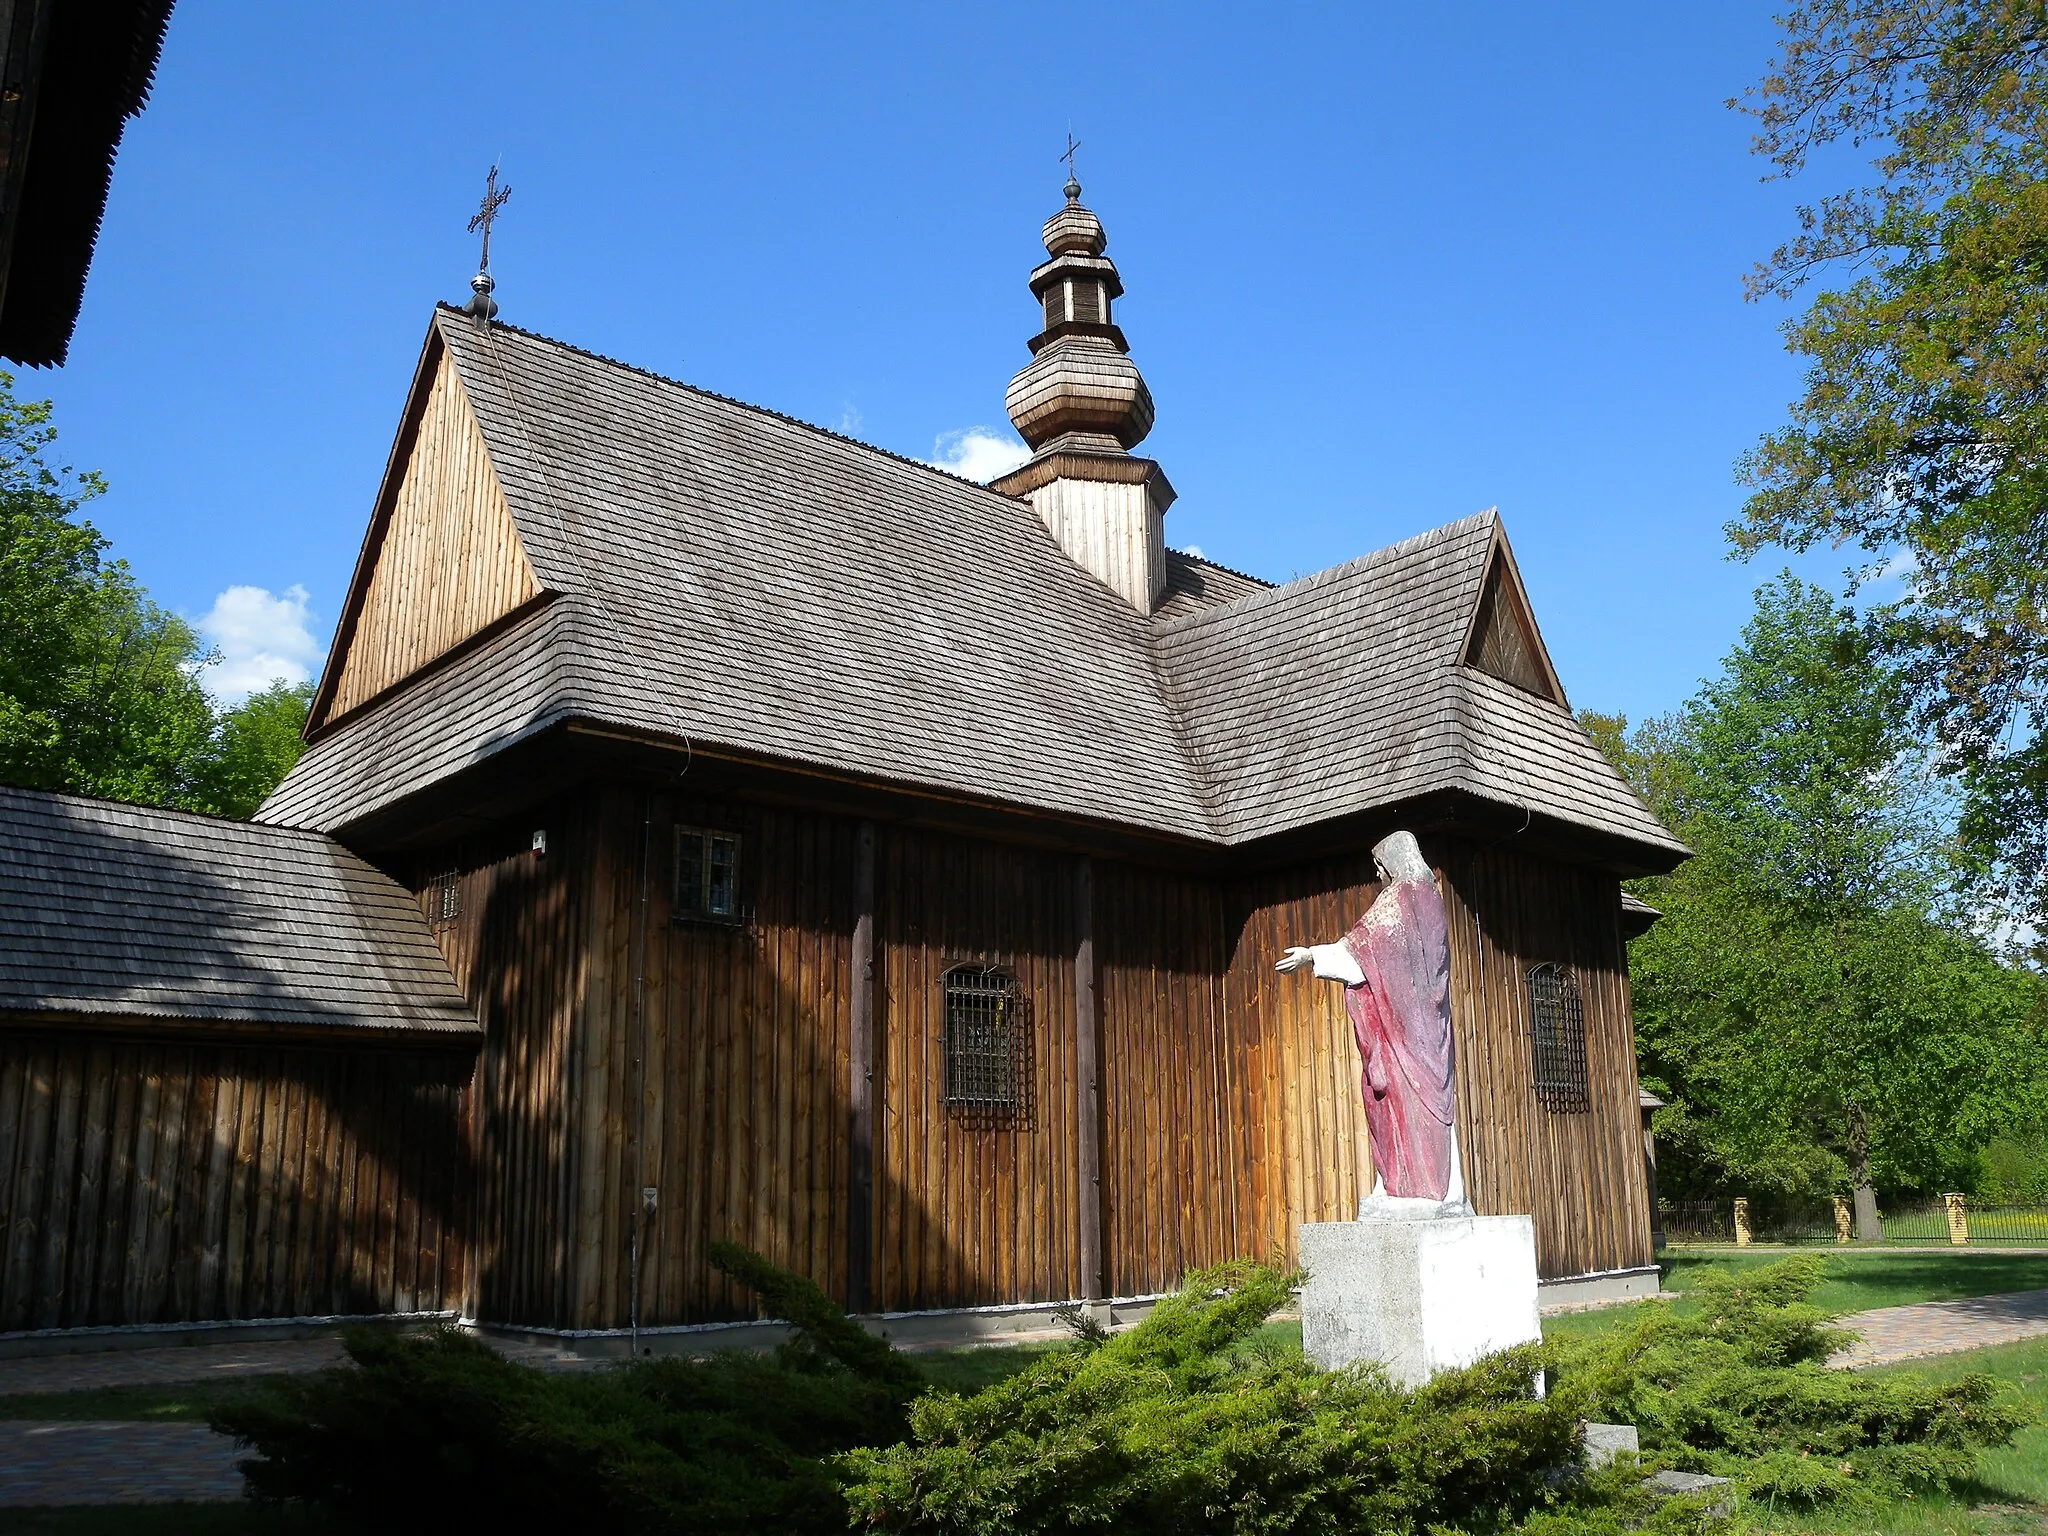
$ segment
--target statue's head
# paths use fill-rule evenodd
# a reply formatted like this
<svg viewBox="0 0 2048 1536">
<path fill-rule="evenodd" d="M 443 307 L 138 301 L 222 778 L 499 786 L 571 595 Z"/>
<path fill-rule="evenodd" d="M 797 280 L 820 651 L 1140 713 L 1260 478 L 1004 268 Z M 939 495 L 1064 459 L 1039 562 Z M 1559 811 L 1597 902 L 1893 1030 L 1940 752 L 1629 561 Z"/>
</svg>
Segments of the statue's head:
<svg viewBox="0 0 2048 1536">
<path fill-rule="evenodd" d="M 1434 883 L 1434 877 L 1413 834 L 1406 831 L 1397 831 L 1382 839 L 1372 851 L 1381 882 L 1417 882 Z"/>
</svg>

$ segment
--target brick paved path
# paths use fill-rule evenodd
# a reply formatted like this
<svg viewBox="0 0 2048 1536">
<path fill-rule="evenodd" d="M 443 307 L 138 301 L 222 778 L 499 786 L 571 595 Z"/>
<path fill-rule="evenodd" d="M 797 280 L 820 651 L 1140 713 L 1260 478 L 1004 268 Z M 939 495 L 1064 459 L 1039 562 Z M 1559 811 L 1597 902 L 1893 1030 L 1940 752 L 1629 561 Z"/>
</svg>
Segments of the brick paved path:
<svg viewBox="0 0 2048 1536">
<path fill-rule="evenodd" d="M 234 1500 L 242 1497 L 242 1480 L 236 1464 L 245 1453 L 203 1425 L 81 1421 L 48 1423 L 0 1421 L 0 1508 L 149 1502 Z"/>
<path fill-rule="evenodd" d="M 346 1354 L 338 1337 L 225 1345 L 199 1345 L 137 1350 L 116 1350 L 0 1360 L 0 1394 L 84 1391 L 108 1387 L 158 1385 L 320 1370 L 341 1363 Z"/>
<path fill-rule="evenodd" d="M 1858 1343 L 1832 1357 L 1829 1364 L 1844 1368 L 1877 1365 L 2012 1342 L 2048 1334 L 2048 1289 L 1876 1309 L 1842 1318 L 1840 1326 L 1862 1334 Z"/>
</svg>

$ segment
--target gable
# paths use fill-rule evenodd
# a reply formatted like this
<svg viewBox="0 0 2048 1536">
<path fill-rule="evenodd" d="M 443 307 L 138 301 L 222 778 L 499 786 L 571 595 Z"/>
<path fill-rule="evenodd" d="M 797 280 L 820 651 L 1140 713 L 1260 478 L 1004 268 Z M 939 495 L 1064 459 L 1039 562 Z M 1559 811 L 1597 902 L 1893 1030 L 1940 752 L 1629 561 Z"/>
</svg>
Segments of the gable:
<svg viewBox="0 0 2048 1536">
<path fill-rule="evenodd" d="M 541 595 L 542 589 L 520 538 L 468 395 L 445 348 L 430 344 L 431 379 L 407 440 L 403 439 L 366 543 L 311 720 L 314 729 L 348 713 Z"/>
<path fill-rule="evenodd" d="M 1503 546 L 1496 546 L 1474 618 L 1464 658 L 1466 665 L 1561 706 L 1566 703 L 1550 665 L 1516 572 Z"/>
</svg>

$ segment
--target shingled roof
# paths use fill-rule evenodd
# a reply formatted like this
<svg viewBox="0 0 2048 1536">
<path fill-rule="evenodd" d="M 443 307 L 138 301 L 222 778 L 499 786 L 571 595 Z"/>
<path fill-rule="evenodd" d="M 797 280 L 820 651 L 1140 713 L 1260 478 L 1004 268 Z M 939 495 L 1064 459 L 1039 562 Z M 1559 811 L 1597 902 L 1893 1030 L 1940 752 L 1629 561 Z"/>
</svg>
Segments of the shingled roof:
<svg viewBox="0 0 2048 1536">
<path fill-rule="evenodd" d="M 789 419 L 445 308 L 437 312 L 427 354 L 445 346 L 471 403 L 525 551 L 550 601 L 483 643 L 322 732 L 259 816 L 266 821 L 336 831 L 552 725 L 573 719 L 1211 843 L 1236 844 L 1435 790 L 1454 789 L 1585 825 L 1675 856 L 1681 849 L 1587 740 L 1565 707 L 1461 666 L 1463 644 L 1501 532 L 1491 512 L 1276 589 L 1189 557 L 1176 557 L 1160 612 L 1142 616 L 1066 556 L 1027 503 Z"/>
<path fill-rule="evenodd" d="M 475 1016 L 458 989 L 419 909 L 406 890 L 324 835 L 53 793 L 0 786 L 0 1018 L 145 1019 L 284 1030 L 424 1034 L 453 1041 L 479 1033 Z"/>
</svg>

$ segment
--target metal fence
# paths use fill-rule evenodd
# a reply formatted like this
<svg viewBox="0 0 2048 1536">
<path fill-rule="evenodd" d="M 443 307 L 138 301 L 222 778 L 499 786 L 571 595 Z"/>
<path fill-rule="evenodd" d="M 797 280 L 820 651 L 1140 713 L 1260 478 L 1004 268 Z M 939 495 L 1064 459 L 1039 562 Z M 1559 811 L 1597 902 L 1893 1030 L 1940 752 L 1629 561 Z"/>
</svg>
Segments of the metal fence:
<svg viewBox="0 0 2048 1536">
<path fill-rule="evenodd" d="M 1667 1244 L 1832 1244 L 1851 1240 L 1854 1223 L 1846 1202 L 1729 1197 L 1658 1202 L 1658 1225 Z M 1978 1205 L 1963 1196 L 1916 1200 L 1880 1210 L 1881 1228 L 1887 1241 L 1908 1245 L 1979 1246 L 2048 1246 L 2048 1208 Z"/>
</svg>

